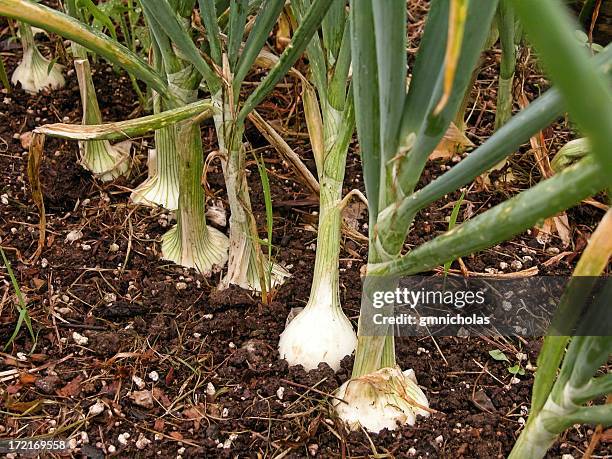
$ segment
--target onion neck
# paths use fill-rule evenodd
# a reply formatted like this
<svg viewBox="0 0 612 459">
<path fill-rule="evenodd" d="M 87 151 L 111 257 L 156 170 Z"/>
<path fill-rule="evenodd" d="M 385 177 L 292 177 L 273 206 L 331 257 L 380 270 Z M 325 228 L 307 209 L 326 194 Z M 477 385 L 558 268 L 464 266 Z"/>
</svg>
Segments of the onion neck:
<svg viewBox="0 0 612 459">
<path fill-rule="evenodd" d="M 26 23 L 19 21 L 18 26 L 20 35 L 20 39 L 21 43 L 24 53 L 31 49 L 36 49 L 36 46 L 32 29 L 30 25 Z"/>
<path fill-rule="evenodd" d="M 199 239 L 205 238 L 206 230 L 204 198 L 200 182 L 202 167 L 202 149 L 199 126 L 190 122 L 185 122 L 177 125 L 177 139 L 183 139 L 176 144 L 181 165 L 179 179 L 180 190 L 177 217 L 177 225 L 180 230 L 181 244 L 183 252 L 192 250 Z"/>
<path fill-rule="evenodd" d="M 362 298 L 362 305 L 359 316 L 358 335 L 358 342 L 355 355 L 355 360 L 352 373 L 352 378 L 357 378 L 381 369 L 396 366 L 395 349 L 393 330 L 388 329 L 386 336 L 363 336 L 362 330 L 366 321 L 372 321 L 373 310 L 369 302 L 364 302 Z M 379 280 L 371 276 L 364 279 L 362 297 L 371 296 L 373 292 L 379 289 L 390 289 L 389 284 L 387 279 Z M 387 258 L 380 254 L 376 249 L 376 245 L 371 238 L 369 246 L 368 263 L 374 263 Z M 392 314 L 392 310 L 385 310 L 386 315 Z"/>
<path fill-rule="evenodd" d="M 309 300 L 306 308 L 329 307 L 341 310 L 341 305 L 339 295 L 339 261 L 341 238 L 342 210 L 340 206 L 342 187 L 342 182 L 325 175 L 320 178 L 320 197 L 319 218 L 317 234 L 317 241 L 313 279 Z"/>
<path fill-rule="evenodd" d="M 201 183 L 203 164 L 202 143 L 199 122 L 187 119 L 174 125 L 175 133 L 174 139 L 178 164 L 179 196 L 178 200 L 177 225 L 164 236 L 164 257 L 185 266 L 196 268 L 206 275 L 216 268 L 220 268 L 227 259 L 227 241 L 221 242 L 220 238 L 226 238 L 217 231 L 207 227 L 205 215 L 205 198 Z M 174 97 L 174 103 L 187 104 L 197 99 L 197 87 L 199 80 L 192 67 L 188 66 L 177 72 L 167 75 L 170 88 Z M 217 246 L 211 245 L 211 232 L 218 233 Z M 160 161 L 158 167 L 163 167 Z"/>
<path fill-rule="evenodd" d="M 78 81 L 83 112 L 82 124 L 87 125 L 102 124 L 102 116 L 97 99 L 89 62 L 86 57 L 82 59 L 76 59 L 74 62 L 75 71 Z"/>
<path fill-rule="evenodd" d="M 221 282 L 220 289 L 226 288 L 232 283 L 246 289 L 265 292 L 269 286 L 273 286 L 275 275 L 267 264 L 260 247 L 257 242 L 259 238 L 256 223 L 253 215 L 245 171 L 246 165 L 245 151 L 242 141 L 245 126 L 243 122 L 237 120 L 235 111 L 231 107 L 231 103 L 228 99 L 229 95 L 222 91 L 217 91 L 212 97 L 213 102 L 220 110 L 213 116 L 218 138 L 219 150 L 222 155 L 222 166 L 230 208 L 229 229 L 229 237 L 230 243 L 227 275 Z"/>
</svg>

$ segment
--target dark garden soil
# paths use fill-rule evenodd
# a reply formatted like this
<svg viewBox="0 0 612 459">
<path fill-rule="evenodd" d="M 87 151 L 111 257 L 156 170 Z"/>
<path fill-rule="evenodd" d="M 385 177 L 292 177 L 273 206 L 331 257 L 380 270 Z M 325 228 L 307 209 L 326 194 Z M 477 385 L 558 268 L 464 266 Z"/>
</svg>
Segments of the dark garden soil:
<svg viewBox="0 0 612 459">
<path fill-rule="evenodd" d="M 349 377 L 353 359 L 346 358 L 337 374 L 324 364 L 309 373 L 278 359 L 277 342 L 290 309 L 306 304 L 312 275 L 316 237 L 316 202 L 285 164 L 252 127 L 246 134 L 254 150 L 264 155 L 272 185 L 275 257 L 293 274 L 267 306 L 251 293 L 235 288 L 222 292 L 214 290 L 221 274 L 207 278 L 159 259 L 161 236 L 173 222 L 167 211 L 127 205 L 130 190 L 147 177 L 144 156 L 151 138 L 136 141 L 134 172 L 130 178 L 103 185 L 77 164 L 77 144 L 47 138 L 41 174 L 48 220 L 46 245 L 39 260 L 29 262 L 38 242 L 38 214 L 30 195 L 26 173 L 28 132 L 38 125 L 54 122 L 78 123 L 81 115 L 78 88 L 74 73 L 69 70 L 65 89 L 29 97 L 20 89 L 0 94 L 0 237 L 21 286 L 37 338 L 34 343 L 23 326 L 15 342 L 0 354 L 0 438 L 30 437 L 54 432 L 60 438 L 75 438 L 81 455 L 128 457 L 435 457 L 495 458 L 507 456 L 527 417 L 539 340 L 515 338 L 429 338 L 397 340 L 397 359 L 402 369 L 413 368 L 436 413 L 412 426 L 371 436 L 363 432 L 347 433 L 329 408 L 329 395 Z M 486 251 L 462 260 L 470 273 L 569 274 L 603 210 L 586 203 L 569 211 L 570 241 L 566 246 L 556 234 L 541 244 L 535 229 Z M 491 174 L 488 192 L 478 183 L 468 191 L 460 221 L 487 209 L 542 178 L 529 145 L 525 145 L 502 170 Z M 366 257 L 366 214 L 356 205 L 350 207 L 340 266 L 342 306 L 356 325 L 360 300 L 360 270 Z M 477 145 L 492 132 L 498 55 L 489 52 L 474 89 L 467 135 Z M 297 99 L 300 89 L 289 79 L 261 108 L 275 119 L 282 115 L 285 138 L 314 170 Z M 94 77 L 105 121 L 133 117 L 138 105 L 128 79 L 99 62 Z M 420 213 L 406 247 L 413 247 L 444 231 L 459 192 Z M 581 457 L 592 438 L 593 428 L 577 426 L 569 430 L 551 450 L 548 457 Z M 8 342 L 17 322 L 16 298 L 3 269 L 5 283 L 0 286 L 0 343 Z M 572 135 L 563 120 L 544 133 L 546 146 L 551 155 Z M 264 236 L 264 203 L 256 167 L 249 165 L 254 208 Z M 535 69 L 523 66 L 524 90 L 530 100 L 547 85 Z M 347 167 L 346 190 L 363 187 L 357 150 L 353 146 Z M 514 379 L 503 362 L 491 360 L 489 350 L 500 349 L 526 369 L 526 374 Z M 221 168 L 214 162 L 208 174 L 211 199 L 224 201 Z M 458 158 L 431 161 L 422 179 L 429 182 Z M 212 125 L 202 125 L 205 153 L 215 149 Z M 593 458 L 612 454 L 612 444 L 600 443 Z M 19 55 L 8 57 L 7 71 L 11 74 Z"/>
</svg>

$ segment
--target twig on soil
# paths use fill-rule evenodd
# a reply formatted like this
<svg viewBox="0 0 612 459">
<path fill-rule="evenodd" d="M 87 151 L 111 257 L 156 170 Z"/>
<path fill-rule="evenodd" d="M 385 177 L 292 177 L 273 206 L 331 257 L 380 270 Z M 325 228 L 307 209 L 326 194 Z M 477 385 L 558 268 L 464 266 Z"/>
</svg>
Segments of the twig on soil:
<svg viewBox="0 0 612 459">
<path fill-rule="evenodd" d="M 333 398 L 340 401 L 344 403 L 348 403 L 345 400 L 328 393 L 319 390 L 314 388 L 315 387 L 310 387 L 291 381 L 284 379 L 280 379 L 280 381 L 286 384 L 290 385 L 304 389 L 308 391 L 311 391 L 324 396 Z M 324 381 L 326 378 L 325 379 L 316 384 L 318 384 Z M 301 394 L 304 395 L 306 394 Z"/>
<path fill-rule="evenodd" d="M 127 218 L 129 231 L 128 234 L 128 242 L 127 246 L 126 253 L 123 264 L 119 270 L 119 274 L 122 275 L 127 265 L 129 258 L 132 246 L 133 228 L 131 218 L 132 213 L 137 209 L 134 209 L 129 213 Z"/>
<path fill-rule="evenodd" d="M 117 360 L 123 358 L 139 358 L 143 356 L 143 353 L 133 352 L 122 352 L 115 354 L 115 355 L 104 362 L 103 363 L 104 366 L 108 366 L 115 362 Z"/>
<path fill-rule="evenodd" d="M 473 388 L 472 392 L 471 401 L 480 409 L 486 412 L 491 413 L 491 411 L 489 410 L 484 406 L 477 402 L 475 397 L 476 391 L 476 389 L 481 378 L 485 373 L 484 371 L 480 371 L 476 379 L 473 384 Z"/>
<path fill-rule="evenodd" d="M 490 372 L 486 367 L 486 365 L 484 366 L 474 359 L 472 359 L 477 366 L 479 367 L 486 373 L 501 384 L 503 386 L 507 385 L 506 384 Z"/>
<path fill-rule="evenodd" d="M 430 335 L 431 338 L 438 352 L 444 361 L 446 366 L 448 366 L 449 365 L 447 360 L 443 352 L 442 351 L 433 335 Z"/>
<path fill-rule="evenodd" d="M 604 211 L 608 211 L 610 207 L 610 206 L 604 204 L 597 201 L 593 199 L 586 199 L 582 201 L 582 203 L 587 204 Z"/>
<path fill-rule="evenodd" d="M 79 324 L 68 322 L 63 322 L 58 324 L 59 327 L 68 328 L 72 328 L 88 330 L 102 331 L 106 331 L 109 329 L 108 327 L 92 325 L 84 324 Z"/>
<path fill-rule="evenodd" d="M 343 439 L 340 434 L 339 434 L 330 426 L 325 422 L 323 422 L 320 424 L 327 428 L 330 432 L 331 433 L 341 441 L 343 441 Z"/>
<path fill-rule="evenodd" d="M 539 274 L 539 270 L 537 266 L 535 266 L 524 270 L 508 273 L 485 273 L 466 271 L 469 276 L 486 277 L 499 278 L 497 277 L 508 278 L 520 278 L 531 277 L 535 276 Z M 448 274 L 464 275 L 465 274 L 462 270 L 454 269 L 449 269 Z M 441 267 L 435 269 L 435 272 L 440 274 L 444 273 L 444 269 Z"/>
<path fill-rule="evenodd" d="M 305 411 L 296 413 L 289 413 L 283 414 L 283 417 L 287 419 L 292 419 L 307 416 L 309 415 L 318 409 L 316 406 L 312 406 L 312 407 Z M 294 402 L 287 408 L 289 408 L 296 402 Z"/>
</svg>

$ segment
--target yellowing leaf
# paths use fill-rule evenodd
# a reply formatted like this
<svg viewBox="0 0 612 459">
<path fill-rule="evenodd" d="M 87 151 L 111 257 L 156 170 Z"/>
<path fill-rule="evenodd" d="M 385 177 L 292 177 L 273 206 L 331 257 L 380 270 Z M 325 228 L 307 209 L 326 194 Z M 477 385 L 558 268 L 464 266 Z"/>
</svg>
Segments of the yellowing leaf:
<svg viewBox="0 0 612 459">
<path fill-rule="evenodd" d="M 457 66 L 459 59 L 464 35 L 468 4 L 468 0 L 451 0 L 450 5 L 450 11 L 447 44 L 445 59 L 444 90 L 439 102 L 434 110 L 434 114 L 438 114 L 444 109 L 452 91 L 452 88 Z"/>
<path fill-rule="evenodd" d="M 302 83 L 303 90 L 302 92 L 304 112 L 315 161 L 318 171 L 322 171 L 325 153 L 324 140 L 324 131 L 322 118 L 318 100 L 314 89 L 307 81 L 303 80 Z"/>
</svg>

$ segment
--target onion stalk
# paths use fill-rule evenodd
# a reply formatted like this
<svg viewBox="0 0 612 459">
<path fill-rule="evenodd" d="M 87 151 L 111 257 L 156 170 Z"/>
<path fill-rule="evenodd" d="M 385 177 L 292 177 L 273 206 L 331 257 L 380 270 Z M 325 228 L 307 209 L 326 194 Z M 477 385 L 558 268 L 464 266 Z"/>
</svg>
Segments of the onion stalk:
<svg viewBox="0 0 612 459">
<path fill-rule="evenodd" d="M 514 11 L 511 4 L 510 0 L 500 0 L 497 13 L 497 17 L 501 48 L 502 52 L 499 76 L 495 121 L 495 129 L 498 129 L 509 120 L 512 115 L 513 95 L 513 86 L 516 62 L 515 25 Z"/>
<path fill-rule="evenodd" d="M 202 169 L 203 163 L 201 137 L 199 125 L 191 121 L 180 122 L 176 127 L 176 137 L 182 140 L 176 143 L 180 160 L 180 176 L 179 181 L 180 191 L 177 215 L 177 224 L 163 236 L 162 247 L 162 254 L 163 258 L 184 266 L 196 269 L 202 273 L 207 274 L 217 271 L 223 267 L 227 260 L 228 238 L 218 230 L 206 225 L 204 195 L 201 184 Z"/>
<path fill-rule="evenodd" d="M 202 187 L 203 157 L 201 134 L 198 119 L 181 122 L 167 129 L 175 129 L 174 137 L 178 161 L 179 181 L 179 194 L 177 216 L 177 224 L 162 237 L 162 257 L 186 267 L 193 268 L 206 275 L 220 270 L 227 263 L 228 253 L 228 238 L 221 231 L 206 225 L 204 191 Z M 158 35 L 157 44 L 162 52 L 169 90 L 174 96 L 175 103 L 186 105 L 197 100 L 197 91 L 201 78 L 193 66 L 179 58 L 172 49 L 164 48 L 163 39 Z"/>
<path fill-rule="evenodd" d="M 354 352 L 357 342 L 356 335 L 350 322 L 342 310 L 339 292 L 339 275 L 338 270 L 341 238 L 342 208 L 340 196 L 342 189 L 342 182 L 329 177 L 324 177 L 321 181 L 319 220 L 317 232 L 317 245 L 313 281 L 309 298 L 306 306 L 287 326 L 279 338 L 279 355 L 291 365 L 301 365 L 307 370 L 316 369 L 320 362 L 325 362 L 335 371 L 339 370 L 342 359 Z M 343 175 L 344 163 L 340 167 Z"/>
<path fill-rule="evenodd" d="M 352 354 L 357 344 L 356 335 L 350 322 L 342 310 L 339 289 L 339 266 L 342 214 L 346 201 L 342 199 L 342 192 L 348 148 L 354 128 L 354 110 L 351 90 L 347 85 L 350 59 L 349 22 L 346 16 L 346 2 L 337 0 L 328 14 L 338 20 L 323 22 L 323 34 L 326 40 L 320 40 L 317 34 L 307 49 L 308 59 L 321 65 L 313 65 L 312 78 L 317 91 L 303 78 L 303 105 L 315 160 L 319 183 L 319 215 L 314 273 L 309 299 L 304 309 L 287 325 L 279 339 L 279 355 L 291 365 L 302 365 L 307 371 L 316 368 L 322 361 L 337 371 L 344 357 Z M 303 19 L 303 2 L 295 1 L 292 9 L 299 23 Z M 323 58 L 324 53 L 332 57 L 328 59 Z"/>
<path fill-rule="evenodd" d="M 62 66 L 43 57 L 38 48 L 35 42 L 31 26 L 23 22 L 18 21 L 20 36 L 23 52 L 23 56 L 21 61 L 12 75 L 11 82 L 16 86 L 19 82 L 26 92 L 34 94 L 44 89 L 57 89 L 65 86 L 65 80 L 62 74 Z"/>
<path fill-rule="evenodd" d="M 128 175 L 131 167 L 131 161 L 130 154 L 131 142 L 127 140 L 112 146 L 108 140 L 79 141 L 80 164 L 102 181 L 111 181 L 121 176 Z M 96 125 L 102 123 L 102 116 L 97 99 L 90 66 L 86 49 L 77 43 L 73 41 L 71 47 L 74 60 L 73 64 L 78 81 L 83 112 L 82 125 Z M 69 0 L 66 4 L 67 13 L 76 18 L 82 18 L 74 0 Z"/>
<path fill-rule="evenodd" d="M 132 192 L 130 199 L 135 203 L 152 206 L 160 206 L 169 210 L 177 210 L 179 202 L 179 176 L 176 134 L 174 126 L 169 126 L 155 131 L 154 138 L 155 148 L 149 150 L 147 163 L 148 173 L 148 178 Z M 161 100 L 158 94 L 154 92 L 154 113 L 160 113 Z"/>
<path fill-rule="evenodd" d="M 237 123 L 235 115 L 230 108 L 230 100 L 219 91 L 212 99 L 218 109 L 218 114 L 213 116 L 215 123 L 220 153 L 222 158 L 222 167 L 226 185 L 230 210 L 230 217 L 229 221 L 230 235 L 228 266 L 227 273 L 218 287 L 223 290 L 233 284 L 249 290 L 262 292 L 271 290 L 282 284 L 289 273 L 281 266 L 268 260 L 263 254 L 258 239 L 258 234 L 252 211 L 245 171 L 245 148 L 242 142 L 244 123 Z"/>
<path fill-rule="evenodd" d="M 306 371 L 317 368 L 320 362 L 325 362 L 335 371 L 339 370 L 342 359 L 354 352 L 357 342 L 356 335 L 350 322 L 342 310 L 339 292 L 339 276 L 338 269 L 340 249 L 342 214 L 342 209 L 339 197 L 342 189 L 342 182 L 338 182 L 326 177 L 321 183 L 319 219 L 317 234 L 317 245 L 313 281 L 307 305 L 287 326 L 279 338 L 279 355 L 291 365 L 302 365 Z"/>
<path fill-rule="evenodd" d="M 258 11 L 244 47 L 241 46 L 249 8 L 249 0 L 239 0 L 230 3 L 226 37 L 222 47 L 220 27 L 225 27 L 225 21 L 222 25 L 216 10 L 217 4 L 212 0 L 199 0 L 199 14 L 206 31 L 206 37 L 210 51 L 210 61 L 203 58 L 191 35 L 191 16 L 195 1 L 182 2 L 178 16 L 169 3 L 150 0 L 143 0 L 141 4 L 155 40 L 163 57 L 165 70 L 168 76 L 180 69 L 177 62 L 189 63 L 199 74 L 221 111 L 222 117 L 217 116 L 216 123 L 219 145 L 224 157 L 224 171 L 231 213 L 230 222 L 230 253 L 228 271 L 219 288 L 235 284 L 255 290 L 261 290 L 264 298 L 277 279 L 286 278 L 287 272 L 275 265 L 268 266 L 261 250 L 258 233 L 252 213 L 248 193 L 242 137 L 246 117 L 263 99 L 297 59 L 306 47 L 332 0 L 315 0 L 309 9 L 309 19 L 294 35 L 291 47 L 287 48 L 267 76 L 240 107 L 239 100 L 241 85 L 262 49 L 271 30 L 284 5 L 284 0 L 271 0 Z M 174 86 L 169 79 L 169 90 L 175 92 Z M 199 82 L 193 88 L 198 88 Z"/>
<path fill-rule="evenodd" d="M 111 181 L 117 178 L 128 174 L 131 166 L 130 152 L 131 144 L 129 140 L 112 145 L 106 140 L 79 141 L 80 159 L 80 164 L 86 169 L 90 171 L 98 178 L 103 181 Z M 86 57 L 74 59 L 75 72 L 79 83 L 80 94 L 83 110 L 83 125 L 102 124 L 102 118 L 95 92 L 89 62 Z"/>
</svg>

